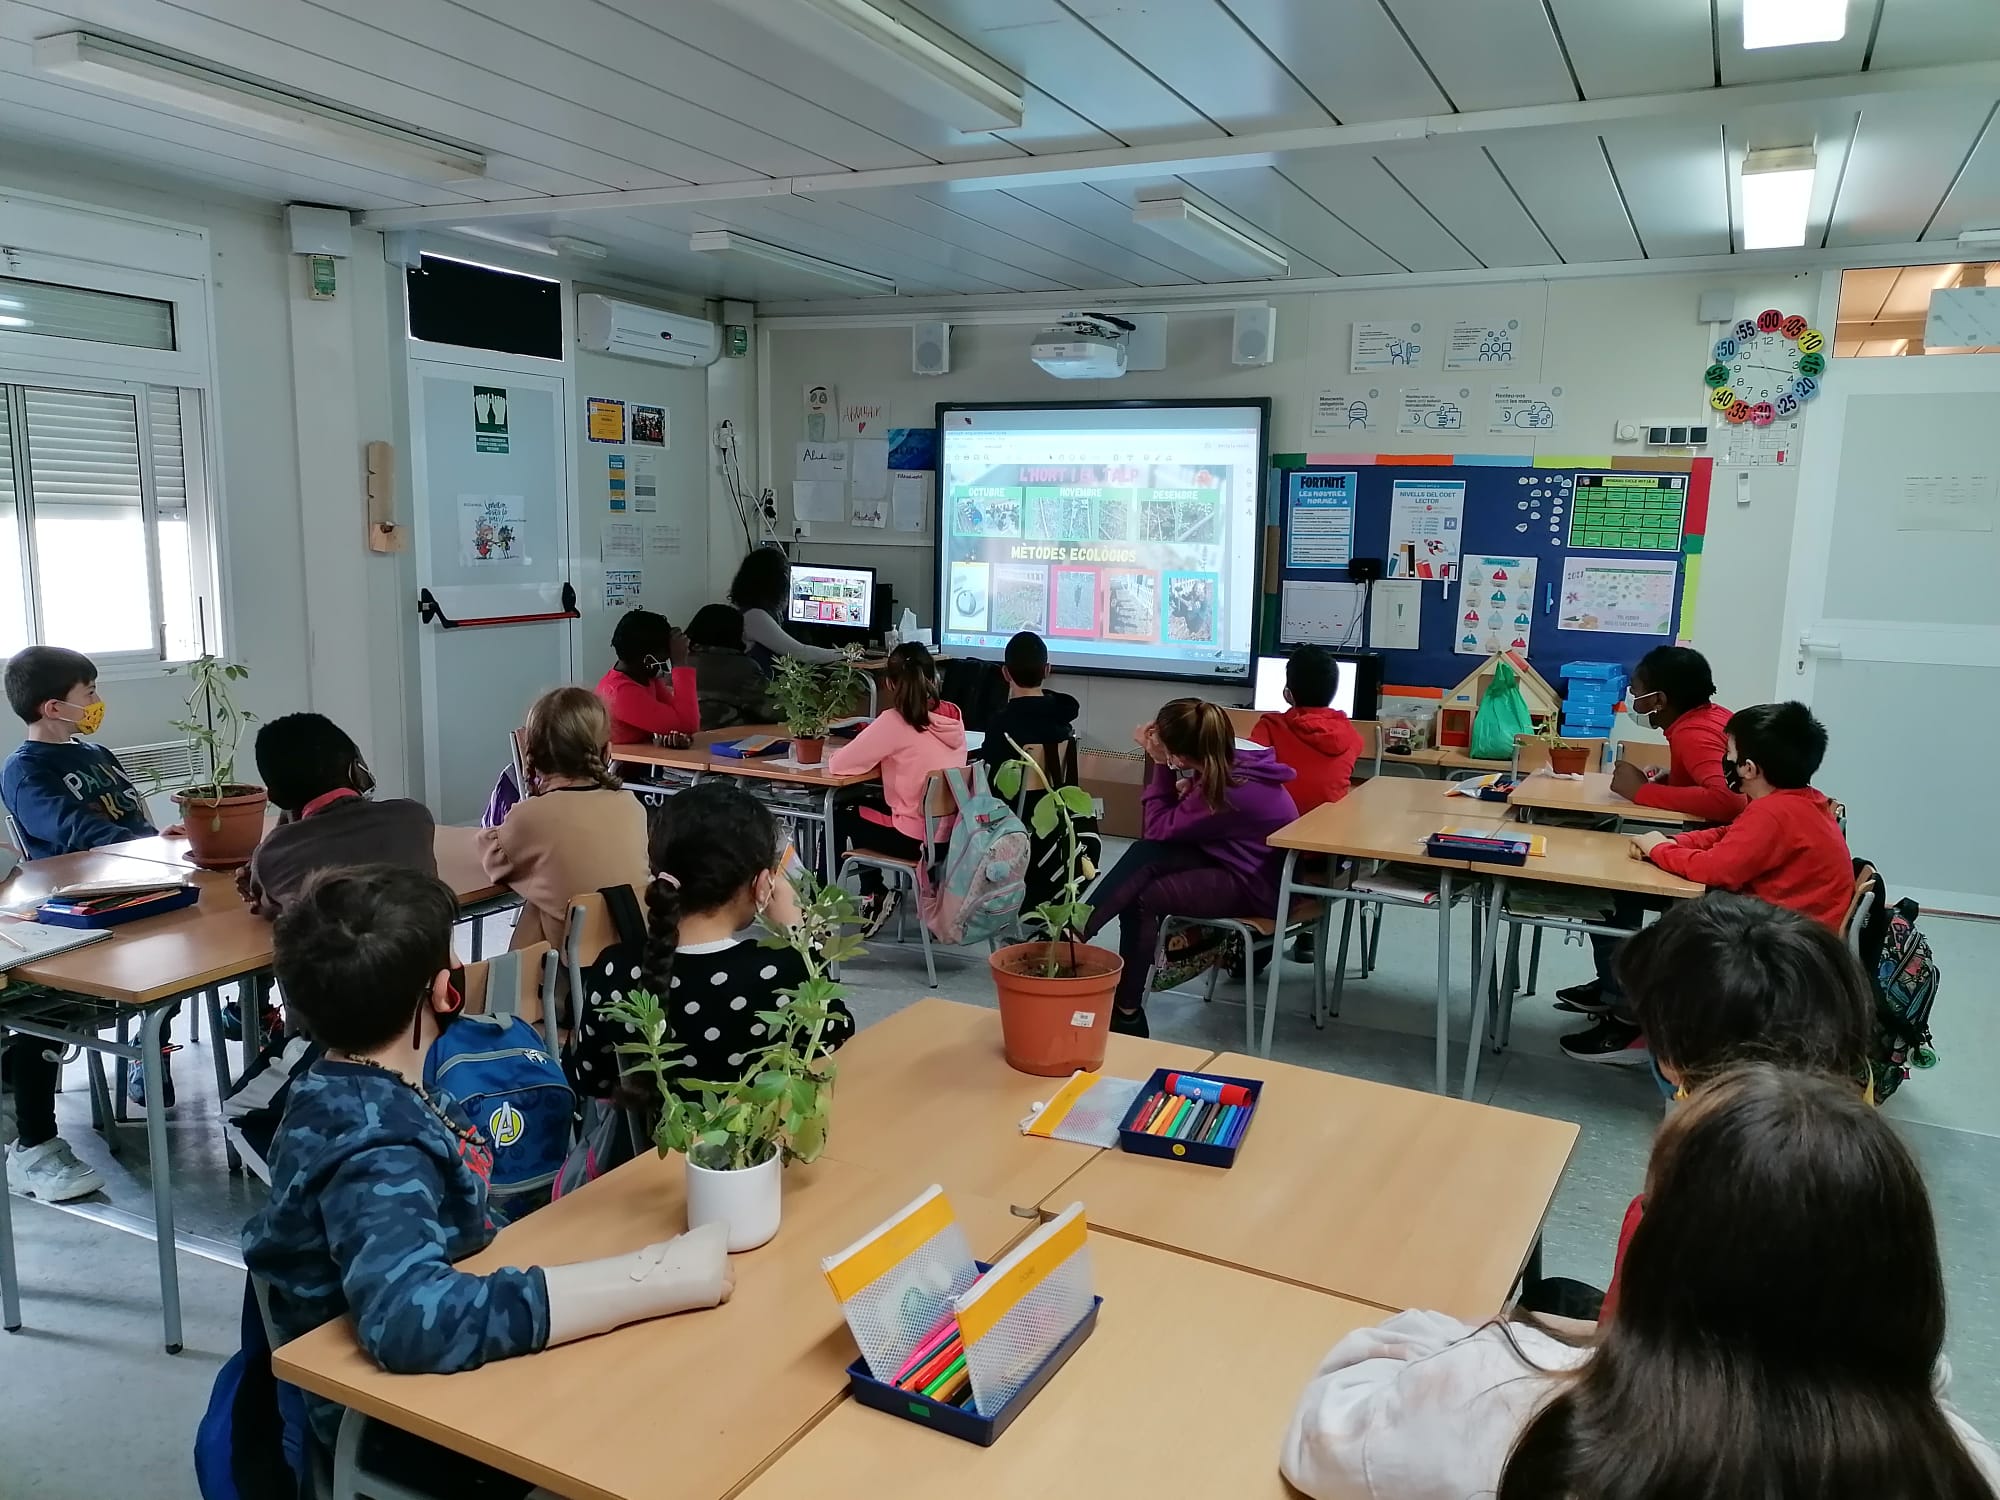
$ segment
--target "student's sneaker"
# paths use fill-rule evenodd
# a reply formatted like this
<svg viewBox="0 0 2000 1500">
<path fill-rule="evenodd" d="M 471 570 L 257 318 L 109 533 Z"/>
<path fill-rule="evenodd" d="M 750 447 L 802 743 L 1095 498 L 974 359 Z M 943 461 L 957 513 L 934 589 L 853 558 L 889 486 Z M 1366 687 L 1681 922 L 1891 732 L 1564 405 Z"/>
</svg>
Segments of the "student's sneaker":
<svg viewBox="0 0 2000 1500">
<path fill-rule="evenodd" d="M 886 889 L 871 896 L 864 896 L 860 903 L 861 920 L 860 937 L 865 940 L 874 938 L 896 913 L 900 898 L 900 891 Z"/>
<path fill-rule="evenodd" d="M 1114 1007 L 1109 1024 L 1109 1031 L 1113 1034 L 1149 1038 L 1150 1030 L 1146 1012 L 1143 1007 L 1137 1010 L 1127 1011 Z"/>
<path fill-rule="evenodd" d="M 17 1145 L 10 1152 L 7 1165 L 8 1189 L 15 1194 L 35 1198 L 46 1203 L 62 1203 L 100 1191 L 103 1187 L 103 1180 L 94 1170 L 77 1159 L 66 1142 L 58 1136 L 40 1145 L 25 1149 Z"/>
<path fill-rule="evenodd" d="M 144 1073 L 142 1067 L 134 1066 L 128 1074 L 126 1092 L 128 1100 L 133 1104 L 143 1108 L 146 1102 Z M 174 1109 L 176 1098 L 171 1069 L 171 1054 L 177 1048 L 167 1048 L 162 1055 L 161 1062 L 163 1081 L 163 1108 Z"/>
<path fill-rule="evenodd" d="M 1558 990 L 1554 1003 L 1556 1009 L 1592 1016 L 1601 1015 L 1610 1010 L 1612 1001 L 1604 997 L 1601 980 L 1593 979 L 1581 984 Z"/>
<path fill-rule="evenodd" d="M 1640 1027 L 1606 1014 L 1588 1031 L 1562 1037 L 1559 1042 L 1565 1054 L 1580 1061 L 1621 1066 L 1643 1067 L 1652 1064 L 1652 1055 Z"/>
</svg>

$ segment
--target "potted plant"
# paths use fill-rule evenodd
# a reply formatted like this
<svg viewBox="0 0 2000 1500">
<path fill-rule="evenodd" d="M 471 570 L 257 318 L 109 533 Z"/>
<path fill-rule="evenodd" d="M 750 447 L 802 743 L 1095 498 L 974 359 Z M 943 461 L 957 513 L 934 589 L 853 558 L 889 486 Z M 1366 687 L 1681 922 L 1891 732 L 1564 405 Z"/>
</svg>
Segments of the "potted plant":
<svg viewBox="0 0 2000 1500">
<path fill-rule="evenodd" d="M 754 1249 L 774 1237 L 781 1219 L 781 1171 L 785 1161 L 813 1162 L 825 1147 L 835 1068 L 823 1038 L 833 1002 L 845 993 L 831 972 L 863 951 L 860 939 L 842 932 L 860 920 L 851 895 L 838 886 L 821 885 L 808 873 L 797 877 L 801 921 L 790 929 L 766 924 L 762 947 L 793 949 L 804 962 L 808 978 L 783 992 L 784 1004 L 756 1014 L 767 1028 L 768 1045 L 747 1058 L 740 1078 L 718 1081 L 677 1079 L 672 1070 L 686 1066 L 660 998 L 647 990 L 630 990 L 621 1001 L 602 1005 L 602 1013 L 631 1027 L 638 1039 L 618 1044 L 626 1076 L 650 1078 L 662 1099 L 652 1137 L 660 1156 L 678 1152 L 684 1156 L 689 1229 L 718 1221 L 728 1224 L 730 1252 Z"/>
<path fill-rule="evenodd" d="M 1550 714 L 1539 719 L 1528 737 L 1546 745 L 1549 771 L 1558 775 L 1577 775 L 1586 772 L 1590 758 L 1590 745 L 1568 740 L 1561 736 L 1556 715 Z"/>
<path fill-rule="evenodd" d="M 802 767 L 820 764 L 830 723 L 843 714 L 863 686 L 861 675 L 848 659 L 817 665 L 792 656 L 775 659 L 770 691 L 792 740 L 792 758 Z"/>
<path fill-rule="evenodd" d="M 1094 814 L 1093 798 L 1079 786 L 1054 787 L 1041 764 L 1010 737 L 1008 742 L 1018 757 L 1000 766 L 994 786 L 1011 803 L 1025 784 L 1042 788 L 1029 811 L 1034 836 L 1046 840 L 1060 828 L 1063 841 L 1063 883 L 1054 898 L 1023 912 L 1023 921 L 1041 930 L 1041 939 L 1001 947 L 988 958 L 997 989 L 1005 1059 L 1012 1068 L 1039 1076 L 1062 1076 L 1103 1066 L 1113 997 L 1124 964 L 1116 952 L 1081 941 L 1093 908 L 1082 899 L 1084 885 L 1096 873 L 1077 835 L 1075 819 Z"/>
<path fill-rule="evenodd" d="M 192 847 L 190 859 L 204 869 L 231 869 L 247 864 L 263 833 L 267 794 L 263 787 L 236 781 L 234 764 L 244 728 L 256 717 L 235 705 L 230 687 L 249 675 L 247 668 L 205 652 L 184 665 L 168 668 L 170 673 L 186 672 L 193 688 L 185 701 L 189 716 L 170 722 L 195 747 L 207 766 L 207 778 L 173 793 Z"/>
</svg>

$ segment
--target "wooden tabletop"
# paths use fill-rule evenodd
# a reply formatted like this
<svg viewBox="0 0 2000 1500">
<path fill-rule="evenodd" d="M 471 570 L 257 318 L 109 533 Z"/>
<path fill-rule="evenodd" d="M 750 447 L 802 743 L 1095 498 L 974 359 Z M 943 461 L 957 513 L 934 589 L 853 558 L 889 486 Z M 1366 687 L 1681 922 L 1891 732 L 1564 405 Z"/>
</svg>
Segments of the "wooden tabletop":
<svg viewBox="0 0 2000 1500">
<path fill-rule="evenodd" d="M 1356 809 L 1392 809 L 1432 813 L 1450 819 L 1494 817 L 1505 818 L 1509 804 L 1451 794 L 1451 788 L 1458 783 L 1431 778 L 1382 776 L 1357 783 L 1339 805 L 1353 804 Z"/>
<path fill-rule="evenodd" d="M 1390 1309 L 1430 1307 L 1475 1323 L 1500 1312 L 1533 1244 L 1579 1133 L 1577 1125 L 1237 1054 L 1223 1054 L 1204 1066 L 1208 1073 L 1260 1079 L 1266 1086 L 1233 1168 L 1225 1170 L 1110 1150 L 1098 1156 L 1042 1206 L 1050 1210 L 1081 1199 L 1093 1227 Z"/>
<path fill-rule="evenodd" d="M 1628 820 L 1672 824 L 1692 824 L 1704 821 L 1696 816 L 1671 810 L 1641 806 L 1611 792 L 1611 774 L 1591 771 L 1576 779 L 1560 778 L 1538 772 L 1522 779 L 1508 800 L 1513 807 L 1620 817 Z"/>
<path fill-rule="evenodd" d="M 1506 816 L 1506 806 L 1459 798 L 1444 799 L 1440 791 L 1433 808 L 1424 806 L 1419 793 L 1405 793 L 1398 782 L 1379 777 L 1362 784 L 1338 803 L 1326 803 L 1269 836 L 1268 844 L 1280 848 L 1449 869 L 1467 869 L 1464 859 L 1434 859 L 1425 852 L 1425 840 L 1443 827 L 1497 827 Z"/>
<path fill-rule="evenodd" d="M 1510 880 L 1557 884 L 1678 899 L 1699 897 L 1707 888 L 1670 874 L 1647 860 L 1634 857 L 1632 837 L 1626 834 L 1580 829 L 1510 824 L 1507 830 L 1546 839 L 1545 852 L 1518 866 L 1490 866 L 1475 862 L 1469 867 L 1477 872 L 1501 875 Z"/>
<path fill-rule="evenodd" d="M 743 1481 L 842 1398 L 855 1347 L 819 1264 L 919 1194 L 933 1180 L 916 1172 L 877 1173 L 847 1163 L 824 1160 L 785 1171 L 783 1225 L 770 1245 L 734 1258 L 736 1292 L 723 1308 L 640 1323 L 591 1339 L 449 1376 L 386 1374 L 361 1351 L 345 1318 L 278 1349 L 272 1363 L 281 1378 L 576 1500 L 715 1500 Z M 511 1226 L 482 1254 L 459 1264 L 475 1272 L 621 1254 L 679 1233 L 686 1227 L 683 1163 L 648 1155 Z M 975 1254 L 990 1259 L 1028 1227 L 999 1203 L 949 1192 Z"/>
<path fill-rule="evenodd" d="M 1098 1294 L 1104 1298 L 1097 1329 L 993 1447 L 982 1449 L 848 1400 L 777 1459 L 743 1494 L 745 1500 L 935 1500 L 1016 1500 L 1050 1490 L 1096 1497 L 1283 1497 L 1293 1495 L 1279 1474 L 1276 1455 L 1299 1394 L 1327 1351 L 1349 1331 L 1381 1320 L 1382 1310 L 1099 1234 L 1092 1234 L 1090 1248 Z M 1194 1380 L 1169 1397 L 1146 1372 L 1168 1369 L 1175 1350 L 1186 1355 Z"/>
<path fill-rule="evenodd" d="M 506 889 L 487 875 L 482 866 L 478 846 L 480 828 L 439 825 L 434 832 L 434 851 L 440 878 L 451 887 L 461 905 L 468 905 L 495 897 Z"/>
<path fill-rule="evenodd" d="M 1089 1145 L 1021 1135 L 1018 1124 L 1038 1102 L 1048 1101 L 1064 1080 L 1017 1073 L 1003 1061 L 998 1011 L 927 996 L 859 1033 L 836 1054 L 838 1072 L 827 1156 L 883 1170 L 906 1169 L 941 1183 L 952 1193 L 968 1192 L 1031 1212 L 1099 1152 Z M 1114 1077 L 1145 1079 L 1155 1068 L 1196 1069 L 1212 1055 L 1209 1049 L 1112 1035 L 1103 1072 Z"/>
<path fill-rule="evenodd" d="M 837 776 L 825 770 L 824 765 L 808 767 L 795 765 L 787 758 L 750 759 L 715 755 L 712 748 L 717 742 L 732 742 L 761 734 L 789 740 L 789 732 L 783 724 L 737 726 L 729 729 L 705 731 L 693 737 L 692 745 L 681 750 L 649 745 L 614 745 L 610 750 L 611 760 L 705 771 L 816 786 L 848 786 L 876 779 L 876 771 Z M 829 739 L 825 753 L 830 755 L 839 742 Z"/>
</svg>

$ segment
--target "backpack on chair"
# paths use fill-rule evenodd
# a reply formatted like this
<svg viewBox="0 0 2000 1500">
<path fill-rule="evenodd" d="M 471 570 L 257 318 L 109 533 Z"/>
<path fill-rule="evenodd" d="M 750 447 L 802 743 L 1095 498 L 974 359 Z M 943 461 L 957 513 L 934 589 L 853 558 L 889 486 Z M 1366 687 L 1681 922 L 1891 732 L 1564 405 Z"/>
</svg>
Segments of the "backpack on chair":
<svg viewBox="0 0 2000 1500">
<path fill-rule="evenodd" d="M 1022 911 L 1030 852 L 1029 833 L 1009 806 L 990 793 L 982 765 L 945 769 L 944 774 L 959 812 L 944 856 L 937 864 L 920 863 L 917 879 L 919 912 L 924 923 L 938 940 L 949 945 L 982 942 L 1008 931 Z"/>
<path fill-rule="evenodd" d="M 1857 938 L 1861 960 L 1876 994 L 1876 1020 L 1869 1064 L 1875 1102 L 1884 1102 L 1907 1079 L 1912 1068 L 1930 1068 L 1936 1061 L 1929 1021 L 1941 978 L 1928 938 L 1915 925 L 1921 909 L 1910 897 L 1888 904 L 1886 883 L 1871 863 L 1855 858 L 1856 906 L 1869 893 L 1874 897 Z"/>
</svg>

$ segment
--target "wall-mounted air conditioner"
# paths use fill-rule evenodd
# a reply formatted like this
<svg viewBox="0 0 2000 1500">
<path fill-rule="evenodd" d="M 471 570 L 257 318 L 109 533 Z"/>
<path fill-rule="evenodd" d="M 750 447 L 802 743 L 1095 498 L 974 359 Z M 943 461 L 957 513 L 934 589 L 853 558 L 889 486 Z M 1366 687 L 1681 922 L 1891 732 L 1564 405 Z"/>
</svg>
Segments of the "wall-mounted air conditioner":
<svg viewBox="0 0 2000 1500">
<path fill-rule="evenodd" d="M 707 366 L 720 356 L 720 332 L 713 323 L 595 294 L 582 294 L 577 299 L 578 343 L 586 349 L 629 358 L 686 367 Z"/>
</svg>

